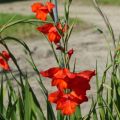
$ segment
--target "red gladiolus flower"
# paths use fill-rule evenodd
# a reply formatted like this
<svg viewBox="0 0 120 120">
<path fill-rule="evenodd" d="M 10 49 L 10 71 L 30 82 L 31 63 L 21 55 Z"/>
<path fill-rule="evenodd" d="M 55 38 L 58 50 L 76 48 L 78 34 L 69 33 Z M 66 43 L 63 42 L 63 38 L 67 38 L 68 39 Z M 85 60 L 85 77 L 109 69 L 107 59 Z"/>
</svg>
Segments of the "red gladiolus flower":
<svg viewBox="0 0 120 120">
<path fill-rule="evenodd" d="M 52 79 L 51 85 L 54 86 L 56 86 L 58 89 L 58 91 L 50 94 L 49 97 L 49 101 L 53 103 L 56 103 L 57 105 L 56 109 L 59 110 L 61 110 L 63 114 L 68 115 L 70 115 L 75 112 L 76 106 L 88 100 L 86 96 L 86 91 L 90 89 L 90 85 L 89 82 L 91 78 L 95 75 L 95 71 L 90 71 L 88 70 L 77 73 L 74 73 L 70 72 L 67 68 L 63 68 L 55 67 L 42 72 L 40 72 L 42 76 L 47 77 Z M 65 92 L 66 90 L 67 92 L 67 93 Z"/>
<path fill-rule="evenodd" d="M 75 92 L 71 92 L 67 94 L 62 92 L 63 91 L 58 91 L 50 94 L 48 99 L 49 99 L 50 102 L 54 103 L 58 104 L 57 105 L 56 109 L 59 110 L 61 110 L 64 115 L 70 115 L 75 112 L 75 110 L 77 106 L 78 105 L 82 103 L 83 102 L 87 101 L 88 100 L 86 96 L 87 95 L 82 94 L 84 95 L 81 94 L 79 97 Z"/>
<path fill-rule="evenodd" d="M 36 14 L 36 18 L 44 21 L 47 19 L 47 14 L 51 12 L 55 5 L 53 3 L 49 2 L 46 3 L 46 5 L 44 5 L 41 3 L 37 3 L 39 2 L 35 3 L 32 5 L 32 12 L 35 12 Z"/>
<path fill-rule="evenodd" d="M 44 25 L 37 28 L 39 31 L 46 35 L 48 35 L 48 38 L 50 42 L 54 42 L 56 44 L 60 41 L 61 37 L 58 32 L 57 29 L 53 24 L 49 23 L 48 24 L 44 24 Z"/>
<path fill-rule="evenodd" d="M 52 68 L 45 71 L 41 72 L 42 76 L 52 78 L 52 80 L 51 85 L 53 86 L 57 86 L 57 88 L 61 90 L 66 89 L 70 89 L 75 91 L 76 93 L 80 93 L 84 91 L 85 92 L 90 89 L 89 80 L 90 82 L 91 77 L 95 75 L 95 71 L 85 71 L 78 73 L 72 73 L 66 68 L 60 68 L 54 67 L 56 68 Z M 78 86 L 83 85 L 80 87 Z"/>
<path fill-rule="evenodd" d="M 0 67 L 1 67 L 5 70 L 10 70 L 10 68 L 8 64 L 8 61 L 10 57 L 9 53 L 5 51 L 2 51 L 1 55 L 2 53 L 2 56 L 0 56 Z"/>
</svg>

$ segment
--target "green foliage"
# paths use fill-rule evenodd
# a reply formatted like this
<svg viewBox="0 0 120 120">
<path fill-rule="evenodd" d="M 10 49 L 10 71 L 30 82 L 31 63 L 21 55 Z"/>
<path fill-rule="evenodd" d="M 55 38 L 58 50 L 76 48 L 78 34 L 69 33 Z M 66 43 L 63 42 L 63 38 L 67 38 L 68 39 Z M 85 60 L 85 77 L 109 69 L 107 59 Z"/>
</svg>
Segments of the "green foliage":
<svg viewBox="0 0 120 120">
<path fill-rule="evenodd" d="M 12 2 L 17 1 L 21 1 L 19 0 L 0 0 L 0 3 Z M 22 0 L 22 1 L 23 1 L 24 0 Z"/>
<path fill-rule="evenodd" d="M 98 0 L 99 3 L 110 5 L 120 5 L 120 0 Z"/>
</svg>

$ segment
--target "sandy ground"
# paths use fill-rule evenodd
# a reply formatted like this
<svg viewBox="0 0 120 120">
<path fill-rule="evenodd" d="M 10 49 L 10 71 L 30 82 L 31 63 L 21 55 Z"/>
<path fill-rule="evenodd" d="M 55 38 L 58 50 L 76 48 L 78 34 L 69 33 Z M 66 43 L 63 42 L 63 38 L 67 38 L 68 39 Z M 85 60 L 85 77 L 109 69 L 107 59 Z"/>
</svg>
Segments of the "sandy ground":
<svg viewBox="0 0 120 120">
<path fill-rule="evenodd" d="M 75 51 L 72 61 L 76 58 L 77 58 L 77 63 L 76 67 L 77 71 L 81 70 L 90 69 L 95 69 L 96 59 L 98 62 L 98 70 L 101 76 L 103 68 L 104 69 L 108 53 L 107 43 L 103 35 L 96 31 L 96 28 L 99 27 L 105 31 L 105 35 L 107 39 L 107 40 L 112 41 L 106 29 L 106 27 L 101 17 L 94 8 L 93 6 L 87 6 L 79 4 L 80 5 L 75 5 L 71 6 L 71 16 L 73 17 L 77 17 L 91 24 L 93 24 L 94 28 L 72 34 L 69 44 L 71 49 L 72 47 Z M 47 42 L 47 41 L 39 39 L 34 39 L 27 42 L 28 45 L 33 52 L 33 56 L 36 64 L 40 70 L 46 69 L 50 67 L 56 66 L 56 63 L 54 62 L 54 58 L 50 48 Z M 30 5 L 35 1 L 29 1 L 25 2 L 16 2 L 8 4 L 0 4 L 0 12 L 20 13 L 23 14 L 31 14 Z M 107 6 L 101 6 L 102 9 L 108 17 L 113 28 L 116 36 L 117 40 L 120 32 L 120 9 L 119 7 Z M 24 52 L 22 52 L 22 48 L 14 43 L 14 46 L 10 44 L 10 48 L 13 52 L 17 58 L 21 58 L 18 61 L 21 67 L 22 68 L 30 72 L 30 70 L 24 58 Z M 89 94 L 89 98 L 91 94 L 95 95 L 95 89 L 94 91 L 95 85 L 95 80 L 94 78 L 91 82 L 92 89 Z M 89 101 L 88 103 L 86 103 L 82 104 L 82 109 L 84 114 L 88 110 L 90 103 Z M 38 86 L 35 81 L 32 81 L 33 77 L 31 77 L 32 83 L 32 85 L 37 93 L 39 95 Z M 49 81 L 45 81 L 45 86 L 47 87 L 49 91 L 53 91 L 52 90 L 50 86 Z M 61 5 L 60 4 L 59 9 L 60 15 L 64 14 L 63 13 L 63 6 Z M 30 75 L 33 76 L 34 74 Z M 110 43 L 111 46 L 111 41 Z M 41 96 L 40 99 L 41 101 Z"/>
</svg>

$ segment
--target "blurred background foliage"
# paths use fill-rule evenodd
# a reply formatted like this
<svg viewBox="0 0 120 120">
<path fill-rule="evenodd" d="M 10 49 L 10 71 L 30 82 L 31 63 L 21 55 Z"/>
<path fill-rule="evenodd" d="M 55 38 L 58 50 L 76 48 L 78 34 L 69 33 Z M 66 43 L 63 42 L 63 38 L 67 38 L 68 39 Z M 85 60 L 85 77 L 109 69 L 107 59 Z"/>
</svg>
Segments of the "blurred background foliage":
<svg viewBox="0 0 120 120">
<path fill-rule="evenodd" d="M 10 2 L 19 1 L 26 1 L 24 0 L 0 0 L 0 3 Z"/>
<path fill-rule="evenodd" d="M 120 0 L 97 0 L 99 3 L 107 5 L 120 5 Z M 79 3 L 77 2 L 88 4 L 92 3 L 92 0 L 73 0 L 73 3 Z M 17 1 L 30 1 L 28 0 L 0 0 L 0 3 L 12 2 Z M 58 0 L 60 3 L 61 1 L 64 2 L 64 0 Z"/>
</svg>

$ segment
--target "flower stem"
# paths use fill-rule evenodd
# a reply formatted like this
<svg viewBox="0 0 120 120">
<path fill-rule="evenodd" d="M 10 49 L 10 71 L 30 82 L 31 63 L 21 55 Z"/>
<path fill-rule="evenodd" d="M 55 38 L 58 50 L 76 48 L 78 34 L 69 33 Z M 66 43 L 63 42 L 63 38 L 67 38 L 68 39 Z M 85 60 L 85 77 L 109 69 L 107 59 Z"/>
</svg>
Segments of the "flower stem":
<svg viewBox="0 0 120 120">
<path fill-rule="evenodd" d="M 57 3 L 58 5 L 57 0 L 53 0 L 54 4 L 55 4 L 55 8 L 53 9 L 54 17 L 54 22 L 57 23 L 59 21 L 58 16 L 58 8 Z"/>
</svg>

